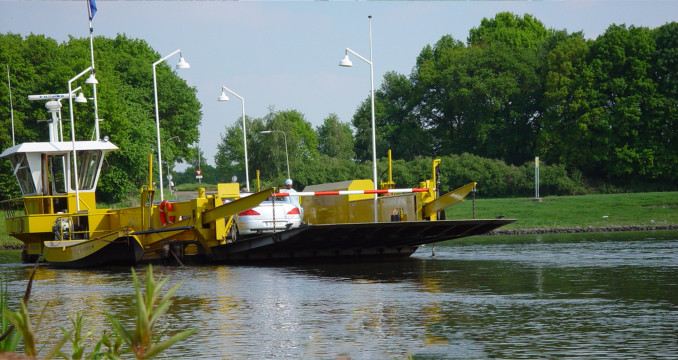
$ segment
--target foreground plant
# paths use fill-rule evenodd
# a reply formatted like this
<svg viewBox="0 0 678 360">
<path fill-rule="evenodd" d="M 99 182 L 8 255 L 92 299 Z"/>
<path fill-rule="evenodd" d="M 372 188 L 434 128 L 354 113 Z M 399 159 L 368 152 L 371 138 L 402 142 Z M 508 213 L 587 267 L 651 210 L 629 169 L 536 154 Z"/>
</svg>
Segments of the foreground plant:
<svg viewBox="0 0 678 360">
<path fill-rule="evenodd" d="M 0 336 L 0 343 L 3 343 L 3 350 L 5 345 L 5 341 L 7 341 L 6 346 L 15 350 L 18 344 L 19 335 L 24 340 L 25 350 L 25 354 L 29 356 L 36 356 L 38 352 L 33 329 L 27 305 L 31 292 L 33 282 L 37 268 L 38 263 L 36 262 L 30 277 L 24 296 L 21 301 L 19 311 L 10 311 L 7 307 L 7 303 L 6 299 L 3 300 L 2 313 L 3 332 Z M 70 333 L 65 333 L 65 335 L 44 357 L 44 359 L 50 359 L 57 355 L 61 347 L 67 340 L 70 336 Z M 38 319 L 38 326 L 47 308 L 46 305 Z M 2 290 L 6 295 L 6 287 Z M 8 326 L 3 325 L 8 322 Z"/>
<path fill-rule="evenodd" d="M 16 350 L 21 338 L 17 331 L 16 332 L 6 316 L 0 316 L 0 331 L 3 335 L 0 341 L 0 352 L 11 352 Z M 0 284 L 0 314 L 1 314 L 8 310 L 8 301 L 7 282 L 3 280 Z"/>
<path fill-rule="evenodd" d="M 135 330 L 131 331 L 124 327 L 119 319 L 106 312 L 106 315 L 113 326 L 116 332 L 129 347 L 137 359 L 146 359 L 151 358 L 194 333 L 196 329 L 187 330 L 179 333 L 161 342 L 162 336 L 155 336 L 154 332 L 157 321 L 172 303 L 170 299 L 173 294 L 177 291 L 181 283 L 177 284 L 161 297 L 161 290 L 168 280 L 168 277 L 157 280 L 153 276 L 151 264 L 147 270 L 145 296 L 142 292 L 139 286 L 139 281 L 135 271 L 132 269 L 133 280 L 136 293 L 136 323 Z"/>
<path fill-rule="evenodd" d="M 157 280 L 153 275 L 150 264 L 147 271 L 146 292 L 142 293 L 136 273 L 132 268 L 133 281 L 136 292 L 136 328 L 134 332 L 127 330 L 117 318 L 105 311 L 114 329 L 114 333 L 103 332 L 100 339 L 91 351 L 87 352 L 85 345 L 94 333 L 94 330 L 85 330 L 86 318 L 79 313 L 71 321 L 74 330 L 61 329 L 63 336 L 57 343 L 42 359 L 51 359 L 58 356 L 64 359 L 78 360 L 83 359 L 119 359 L 122 354 L 133 352 L 136 359 L 148 359 L 156 356 L 163 351 L 194 333 L 196 329 L 186 330 L 163 341 L 164 334 L 154 334 L 155 328 L 159 319 L 172 303 L 170 299 L 181 284 L 175 286 L 161 297 L 161 290 L 168 280 L 167 277 Z M 35 335 L 35 331 L 44 315 L 47 305 L 38 318 L 38 322 L 34 329 L 28 310 L 27 302 L 35 273 L 35 268 L 18 312 L 11 311 L 6 308 L 6 300 L 2 301 L 2 294 L 0 294 L 0 307 L 4 307 L 2 314 L 2 324 L 8 323 L 12 325 L 3 325 L 3 333 L 0 337 L 0 352 L 15 351 L 17 347 L 19 339 L 22 338 L 25 346 L 25 354 L 34 357 L 38 355 L 38 347 Z M 66 354 L 60 351 L 63 345 L 70 340 L 71 344 L 71 354 Z M 6 288 L 0 288 L 0 292 L 6 293 Z M 127 345 L 128 349 L 124 349 L 123 345 Z"/>
</svg>

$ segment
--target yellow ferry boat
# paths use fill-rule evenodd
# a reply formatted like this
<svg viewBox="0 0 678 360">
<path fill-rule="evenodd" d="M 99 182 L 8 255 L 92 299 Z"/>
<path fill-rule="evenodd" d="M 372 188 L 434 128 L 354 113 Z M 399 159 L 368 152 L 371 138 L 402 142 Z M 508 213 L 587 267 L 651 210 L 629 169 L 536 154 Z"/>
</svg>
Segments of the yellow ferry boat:
<svg viewBox="0 0 678 360">
<path fill-rule="evenodd" d="M 149 260 L 182 263 L 191 260 L 196 263 L 286 259 L 366 257 L 377 258 L 409 256 L 422 244 L 481 234 L 514 221 L 506 219 L 443 220 L 444 209 L 461 200 L 476 187 L 474 182 L 442 196 L 437 195 L 437 173 L 440 160 L 433 161 L 431 178 L 421 183 L 417 191 L 395 191 L 391 179 L 380 187 L 382 195 L 375 199 L 373 181 L 359 180 L 310 186 L 300 193 L 305 214 L 302 226 L 250 237 L 233 237 L 234 217 L 241 212 L 255 207 L 274 193 L 274 189 L 267 189 L 242 198 L 237 183 L 218 184 L 217 193 L 208 195 L 201 188 L 194 199 L 178 202 L 154 201 L 155 191 L 152 180 L 152 159 L 149 155 L 149 182 L 140 191 L 140 206 L 118 209 L 97 209 L 95 194 L 105 154 L 118 148 L 106 139 L 91 141 L 64 141 L 61 132 L 60 99 L 74 94 L 32 96 L 47 101 L 46 106 L 52 117 L 49 122 L 49 141 L 18 144 L 3 151 L 0 157 L 8 159 L 22 193 L 22 198 L 3 201 L 2 205 L 6 212 L 6 232 L 24 243 L 23 261 L 32 262 L 42 259 L 55 267 L 90 267 L 112 265 L 132 265 Z"/>
</svg>

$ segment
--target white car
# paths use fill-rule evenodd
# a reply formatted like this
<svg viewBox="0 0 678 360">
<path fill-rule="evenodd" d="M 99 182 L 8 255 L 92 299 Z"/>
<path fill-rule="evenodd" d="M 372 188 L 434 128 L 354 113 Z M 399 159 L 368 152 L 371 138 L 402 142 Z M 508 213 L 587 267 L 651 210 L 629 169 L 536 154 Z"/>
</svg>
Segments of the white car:
<svg viewBox="0 0 678 360">
<path fill-rule="evenodd" d="M 300 226 L 303 221 L 303 208 L 290 202 L 288 197 L 277 197 L 274 202 L 270 197 L 261 203 L 257 207 L 241 212 L 236 216 L 234 227 L 230 233 L 236 237 L 240 236 L 269 233 L 286 230 Z"/>
</svg>

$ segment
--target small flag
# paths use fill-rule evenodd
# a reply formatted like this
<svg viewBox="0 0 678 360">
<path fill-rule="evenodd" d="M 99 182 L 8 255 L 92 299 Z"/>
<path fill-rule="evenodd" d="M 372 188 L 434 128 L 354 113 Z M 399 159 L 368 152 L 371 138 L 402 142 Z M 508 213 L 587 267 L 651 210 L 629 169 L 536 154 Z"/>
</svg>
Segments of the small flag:
<svg viewBox="0 0 678 360">
<path fill-rule="evenodd" d="M 88 5 L 89 15 L 89 19 L 91 22 L 93 18 L 97 11 L 97 7 L 95 1 L 96 0 L 88 0 L 89 6 Z"/>
</svg>

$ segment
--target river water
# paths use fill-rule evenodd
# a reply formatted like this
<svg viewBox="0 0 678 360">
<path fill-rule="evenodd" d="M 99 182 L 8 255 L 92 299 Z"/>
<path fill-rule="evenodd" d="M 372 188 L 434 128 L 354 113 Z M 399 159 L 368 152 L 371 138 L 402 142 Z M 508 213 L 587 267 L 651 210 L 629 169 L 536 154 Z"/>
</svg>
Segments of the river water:
<svg viewBox="0 0 678 360">
<path fill-rule="evenodd" d="M 353 359 L 596 359 L 678 359 L 678 231 L 592 234 L 566 234 L 475 238 L 484 244 L 426 246 L 404 261 L 382 263 L 312 264 L 293 266 L 240 266 L 154 267 L 156 275 L 170 277 L 167 287 L 182 282 L 159 326 L 170 334 L 188 328 L 199 329 L 193 336 L 164 352 L 162 358 L 225 359 L 334 359 L 346 354 Z M 88 316 L 88 325 L 99 330 L 109 327 L 104 310 L 129 321 L 133 320 L 134 292 L 130 269 L 62 270 L 41 266 L 37 272 L 30 307 L 35 320 L 44 307 L 48 306 L 36 335 L 38 344 L 53 344 L 60 335 L 59 327 L 70 328 L 70 318 L 79 312 Z M 14 301 L 22 295 L 32 266 L 20 264 L 17 251 L 0 251 L 0 271 Z M 145 276 L 145 266 L 135 269 L 142 280 Z"/>
</svg>

